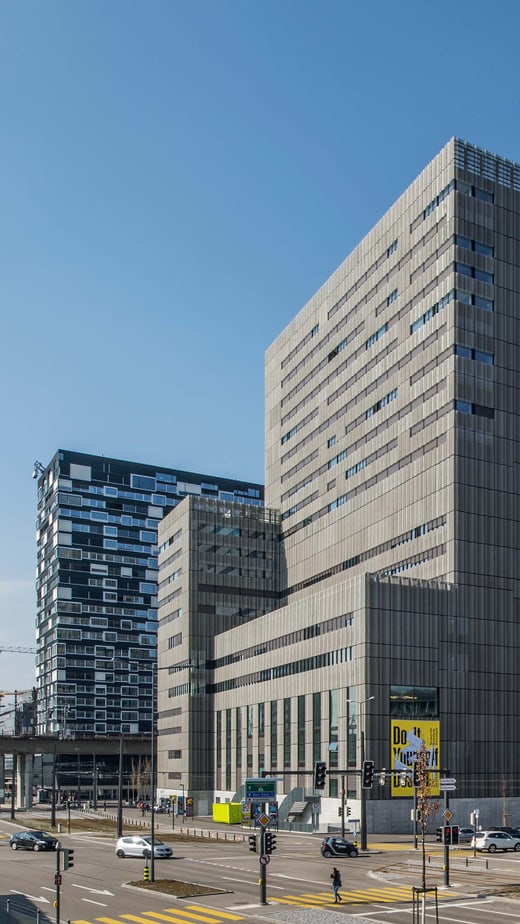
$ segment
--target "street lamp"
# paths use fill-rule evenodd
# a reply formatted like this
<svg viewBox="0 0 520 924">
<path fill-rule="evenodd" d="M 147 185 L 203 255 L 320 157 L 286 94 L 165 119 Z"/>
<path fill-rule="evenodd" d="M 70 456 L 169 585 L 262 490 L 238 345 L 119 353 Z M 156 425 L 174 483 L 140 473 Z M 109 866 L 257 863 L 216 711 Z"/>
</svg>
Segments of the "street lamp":
<svg viewBox="0 0 520 924">
<path fill-rule="evenodd" d="M 157 665 L 155 661 L 152 662 L 152 686 L 151 709 L 151 805 L 151 817 L 150 821 L 151 847 L 151 854 L 150 877 L 152 882 L 156 881 L 154 877 L 155 867 L 154 863 L 155 837 L 155 693 L 157 670 Z"/>
<path fill-rule="evenodd" d="M 375 699 L 374 694 L 366 699 L 358 703 L 354 700 L 347 699 L 347 702 L 357 706 L 359 711 L 360 725 L 360 751 L 361 767 L 363 767 L 365 759 L 365 737 L 364 720 L 365 716 L 362 711 L 362 707 Z M 360 793 L 360 845 L 362 850 L 367 850 L 366 812 L 366 790 L 361 784 Z"/>
</svg>

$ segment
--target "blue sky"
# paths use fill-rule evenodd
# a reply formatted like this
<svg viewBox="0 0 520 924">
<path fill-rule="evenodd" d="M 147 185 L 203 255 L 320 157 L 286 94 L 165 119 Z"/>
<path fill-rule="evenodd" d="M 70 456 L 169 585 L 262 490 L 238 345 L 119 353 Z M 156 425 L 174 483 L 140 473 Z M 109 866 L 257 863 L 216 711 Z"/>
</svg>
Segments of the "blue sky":
<svg viewBox="0 0 520 924">
<path fill-rule="evenodd" d="M 60 447 L 226 476 L 263 481 L 263 359 L 267 346 L 448 139 L 454 134 L 513 160 L 520 160 L 518 31 L 520 7 L 511 0 L 494 4 L 451 0 L 354 3 L 341 0 L 26 0 L 0 5 L 0 322 L 0 389 L 3 425 L 0 479 L 0 645 L 34 645 L 36 484 L 30 478 L 35 458 L 45 464 Z M 0 652 L 1 689 L 24 689 L 34 683 L 33 657 Z"/>
</svg>

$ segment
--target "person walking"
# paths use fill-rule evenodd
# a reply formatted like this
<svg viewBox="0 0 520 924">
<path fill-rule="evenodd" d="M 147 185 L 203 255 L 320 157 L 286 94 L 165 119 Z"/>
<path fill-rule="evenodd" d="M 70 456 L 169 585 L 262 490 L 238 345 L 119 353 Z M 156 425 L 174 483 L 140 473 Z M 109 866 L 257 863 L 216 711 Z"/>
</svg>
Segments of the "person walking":
<svg viewBox="0 0 520 924">
<path fill-rule="evenodd" d="M 331 874 L 332 886 L 334 897 L 334 902 L 337 903 L 341 902 L 342 900 L 339 894 L 339 890 L 342 886 L 341 876 L 339 870 L 334 866 Z"/>
</svg>

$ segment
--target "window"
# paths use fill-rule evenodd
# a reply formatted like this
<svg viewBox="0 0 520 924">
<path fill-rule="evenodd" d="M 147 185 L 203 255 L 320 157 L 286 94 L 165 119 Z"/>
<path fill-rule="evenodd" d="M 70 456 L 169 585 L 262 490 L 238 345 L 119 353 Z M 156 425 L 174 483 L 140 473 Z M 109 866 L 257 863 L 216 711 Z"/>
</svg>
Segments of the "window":
<svg viewBox="0 0 520 924">
<path fill-rule="evenodd" d="M 388 324 L 386 322 L 382 327 L 368 338 L 365 344 L 365 348 L 368 349 L 387 332 L 388 328 Z"/>
<path fill-rule="evenodd" d="M 396 251 L 398 247 L 398 239 L 395 239 L 390 245 L 387 249 L 387 257 L 389 257 L 392 253 Z"/>
<path fill-rule="evenodd" d="M 283 759 L 284 767 L 291 767 L 291 702 L 290 698 L 285 698 L 283 701 Z"/>
<path fill-rule="evenodd" d="M 389 294 L 386 301 L 387 305 L 387 306 L 397 299 L 398 295 L 398 289 L 396 288 Z"/>
<path fill-rule="evenodd" d="M 458 288 L 455 292 L 455 296 L 456 300 L 464 304 L 472 305 L 486 311 L 494 311 L 494 301 L 490 299 L 474 294 L 466 292 Z"/>
<path fill-rule="evenodd" d="M 299 767 L 305 767 L 306 761 L 305 719 L 305 695 L 300 695 L 297 699 L 297 759 Z"/>
<path fill-rule="evenodd" d="M 465 401 L 457 398 L 454 402 L 454 409 L 463 413 L 484 417 L 490 419 L 494 419 L 494 409 Z"/>
<path fill-rule="evenodd" d="M 336 435 L 332 435 L 327 441 L 327 447 L 330 448 L 336 443 Z"/>
<path fill-rule="evenodd" d="M 455 235 L 455 244 L 467 250 L 475 252 L 485 256 L 494 257 L 494 247 L 490 245 L 459 235 Z"/>
<path fill-rule="evenodd" d="M 444 200 L 447 196 L 455 187 L 455 181 L 451 181 L 428 205 L 423 212 L 423 219 L 427 218 Z"/>
<path fill-rule="evenodd" d="M 489 203 L 494 203 L 494 194 L 488 191 L 461 181 L 457 181 L 456 187 L 457 191 L 465 195 L 471 196 Z"/>
<path fill-rule="evenodd" d="M 470 348 L 462 345 L 456 344 L 454 350 L 455 354 L 465 358 L 474 360 L 478 362 L 482 362 L 487 364 L 494 365 L 494 354 Z"/>
<path fill-rule="evenodd" d="M 455 290 L 452 290 L 441 298 L 415 321 L 411 324 L 410 333 L 413 334 L 429 321 L 433 317 L 446 307 L 456 296 Z"/>
</svg>

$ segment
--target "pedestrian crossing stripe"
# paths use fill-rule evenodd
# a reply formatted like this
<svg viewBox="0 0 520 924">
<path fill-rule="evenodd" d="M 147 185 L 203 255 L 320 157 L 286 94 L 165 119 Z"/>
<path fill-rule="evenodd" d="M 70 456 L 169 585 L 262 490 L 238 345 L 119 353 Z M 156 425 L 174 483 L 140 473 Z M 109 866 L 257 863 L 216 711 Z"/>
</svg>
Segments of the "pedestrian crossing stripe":
<svg viewBox="0 0 520 924">
<path fill-rule="evenodd" d="M 412 897 L 412 890 L 410 886 L 404 887 L 392 887 L 377 889 L 377 888 L 361 890 L 340 891 L 340 896 L 343 902 L 351 904 L 365 904 L 375 902 L 391 903 L 401 901 L 410 901 Z M 281 897 L 270 897 L 270 903 L 291 904 L 302 904 L 306 907 L 313 907 L 335 903 L 330 891 L 320 893 L 303 893 L 299 895 L 288 895 Z"/>
<path fill-rule="evenodd" d="M 134 924 L 156 924 L 156 922 L 168 922 L 168 924 L 223 924 L 227 922 L 244 920 L 242 916 L 227 912 L 214 910 L 203 906 L 191 905 L 181 909 L 173 908 L 166 908 L 163 913 L 144 911 L 141 915 L 123 914 L 118 918 L 104 917 L 99 917 L 94 920 L 100 924 L 121 924 L 121 922 L 134 922 Z M 92 924 L 92 922 L 76 919 L 70 924 Z"/>
<path fill-rule="evenodd" d="M 184 922 L 202 922 L 202 924 L 213 924 L 220 919 L 211 916 L 211 909 L 203 908 L 203 914 L 194 914 L 187 911 L 176 909 L 167 909 L 173 914 L 164 914 L 153 912 L 142 913 L 154 921 L 178 922 L 180 920 Z M 123 915 L 122 917 L 131 919 L 132 915 Z M 177 915 L 183 916 L 180 919 Z"/>
</svg>

